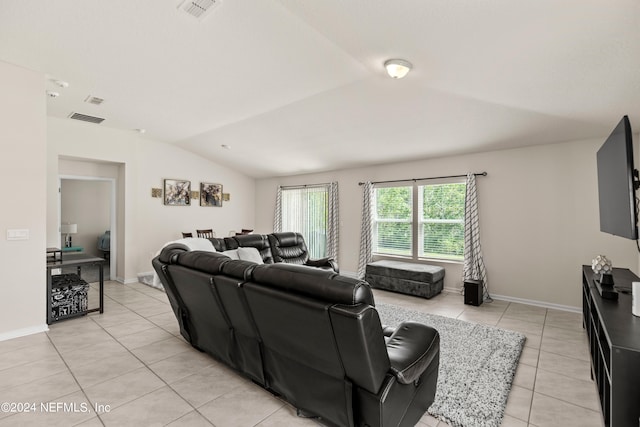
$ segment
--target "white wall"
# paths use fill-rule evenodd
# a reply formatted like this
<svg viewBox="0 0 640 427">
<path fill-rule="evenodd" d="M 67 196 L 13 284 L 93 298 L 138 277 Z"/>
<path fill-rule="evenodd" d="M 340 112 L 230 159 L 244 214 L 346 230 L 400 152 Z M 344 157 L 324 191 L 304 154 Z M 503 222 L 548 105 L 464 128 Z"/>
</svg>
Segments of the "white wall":
<svg viewBox="0 0 640 427">
<path fill-rule="evenodd" d="M 588 264 L 597 254 L 606 254 L 617 267 L 629 268 L 637 274 L 638 258 L 635 242 L 601 233 L 599 227 L 596 164 L 596 152 L 604 140 L 587 140 L 403 163 L 317 174 L 260 180 L 256 188 L 256 230 L 268 233 L 272 228 L 276 188 L 280 185 L 309 184 L 338 180 L 340 195 L 340 237 L 339 260 L 343 272 L 357 272 L 362 195 L 358 182 L 427 177 L 487 171 L 489 176 L 477 178 L 482 245 L 488 273 L 489 291 L 495 295 L 575 308 L 581 306 L 581 265 Z M 442 264 L 446 270 L 445 287 L 460 288 L 462 271 L 460 264 Z"/>
<path fill-rule="evenodd" d="M 46 125 L 45 82 L 44 75 L 9 64 L 0 61 L 0 84 L 2 88 L 0 99 L 0 116 L 2 120 L 0 127 L 0 156 L 4 160 L 0 173 L 0 179 L 4 184 L 0 222 L 0 265 L 2 269 L 2 296 L 0 300 L 0 341 L 14 337 L 46 330 L 46 313 L 45 248 L 46 208 L 43 195 L 46 191 Z M 29 229 L 29 240 L 11 241 L 6 239 L 8 229 Z"/>
<path fill-rule="evenodd" d="M 68 119 L 48 118 L 48 158 L 47 181 L 48 191 L 47 242 L 59 241 L 56 191 L 59 173 L 58 158 L 82 160 L 86 162 L 108 162 L 119 165 L 117 204 L 125 210 L 119 210 L 118 247 L 118 279 L 127 282 L 137 280 L 137 274 L 152 271 L 150 260 L 165 242 L 181 238 L 181 231 L 193 231 L 197 228 L 213 228 L 219 236 L 226 236 L 229 231 L 244 228 L 254 228 L 254 214 L 255 184 L 253 179 L 219 164 L 211 162 L 174 146 L 144 138 L 135 132 L 112 129 L 101 125 L 73 121 Z M 193 190 L 197 190 L 200 182 L 222 183 L 224 192 L 231 194 L 231 200 L 219 208 L 200 207 L 198 203 L 182 207 L 163 205 L 162 199 L 151 197 L 151 188 L 162 188 L 163 178 L 184 179 L 191 180 Z M 89 176 L 95 171 L 87 171 Z"/>
</svg>

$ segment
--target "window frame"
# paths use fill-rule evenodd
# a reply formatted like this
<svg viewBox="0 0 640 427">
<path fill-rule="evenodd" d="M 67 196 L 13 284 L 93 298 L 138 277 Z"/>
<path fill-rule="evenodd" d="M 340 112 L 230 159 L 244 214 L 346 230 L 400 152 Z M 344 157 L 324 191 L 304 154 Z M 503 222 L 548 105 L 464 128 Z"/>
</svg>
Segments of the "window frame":
<svg viewBox="0 0 640 427">
<path fill-rule="evenodd" d="M 453 223 L 459 223 L 465 226 L 464 215 L 461 219 L 455 220 L 438 220 L 424 221 L 422 208 L 423 204 L 423 191 L 419 191 L 423 187 L 428 186 L 452 184 L 462 184 L 466 186 L 466 180 L 463 178 L 446 178 L 442 179 L 432 179 L 427 182 L 423 181 L 415 181 L 404 184 L 398 182 L 374 184 L 374 209 L 372 223 L 372 233 L 373 247 L 372 254 L 375 259 L 389 258 L 393 258 L 417 261 L 424 261 L 431 260 L 442 262 L 462 263 L 464 258 L 464 253 L 459 257 L 442 254 L 435 254 L 440 256 L 420 255 L 424 253 L 424 225 L 428 223 L 444 222 Z M 409 255 L 386 253 L 377 251 L 378 247 L 377 232 L 377 223 L 390 220 L 378 221 L 378 214 L 377 199 L 378 195 L 377 190 L 383 188 L 399 188 L 402 187 L 411 187 L 412 201 L 411 219 L 405 222 L 411 223 L 411 249 Z"/>
<path fill-rule="evenodd" d="M 372 226 L 373 255 L 376 256 L 407 258 L 413 258 L 414 250 L 416 246 L 415 231 L 415 219 L 413 213 L 416 207 L 416 195 L 415 188 L 411 188 L 411 216 L 409 220 L 385 218 L 381 220 L 378 219 L 377 199 L 378 195 L 377 190 L 385 188 L 400 188 L 411 187 L 411 185 L 374 184 L 374 208 Z M 411 224 L 411 233 L 410 250 L 409 248 L 410 255 L 376 252 L 378 245 L 378 223 L 407 223 Z"/>
</svg>

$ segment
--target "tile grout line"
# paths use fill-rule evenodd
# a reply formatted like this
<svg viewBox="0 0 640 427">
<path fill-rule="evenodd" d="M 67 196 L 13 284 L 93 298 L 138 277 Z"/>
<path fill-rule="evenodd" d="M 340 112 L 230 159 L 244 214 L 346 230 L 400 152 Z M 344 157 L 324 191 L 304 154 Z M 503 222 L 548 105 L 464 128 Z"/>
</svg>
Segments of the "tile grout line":
<svg viewBox="0 0 640 427">
<path fill-rule="evenodd" d="M 162 382 L 167 387 L 178 396 L 197 413 L 214 427 L 213 423 L 206 417 L 193 405 L 188 401 L 166 381 L 161 377 L 144 361 L 123 344 L 114 336 L 101 325 L 94 321 L 94 323 L 98 324 L 103 330 L 124 348 L 134 357 L 142 363 L 144 367 Z M 128 402 L 122 404 L 121 406 L 131 403 L 156 391 L 162 387 L 159 388 L 144 394 Z M 186 416 L 190 411 L 164 425 L 169 424 L 176 421 L 185 416 Z M 162 327 L 149 320 L 144 316 L 140 316 L 155 325 L 159 328 L 163 329 Z M 174 356 L 174 355 L 152 362 L 156 363 L 167 359 Z M 130 310 L 133 311 L 120 302 L 117 303 Z M 137 292 L 143 294 L 142 292 L 135 290 Z M 172 334 L 173 337 L 176 337 Z"/>
<path fill-rule="evenodd" d="M 72 376 L 78 387 L 88 402 L 93 403 L 89 398 L 81 384 L 79 382 L 74 373 L 71 369 L 64 357 L 56 345 L 51 338 L 47 335 L 49 340 L 58 354 L 58 355 L 66 367 L 68 372 Z M 103 426 L 105 425 L 99 414 L 96 411 L 96 416 Z"/>
<path fill-rule="evenodd" d="M 532 387 L 532 391 L 531 400 L 529 404 L 529 408 L 527 420 L 527 424 L 531 424 L 531 419 L 533 408 L 533 401 L 535 396 L 536 390 L 536 386 L 538 371 L 540 368 L 540 355 L 542 351 L 541 346 L 542 348 L 542 341 L 545 333 L 546 323 L 548 315 L 548 309 L 545 309 L 545 316 L 543 324 L 542 332 L 540 336 L 540 348 L 538 349 L 538 353 L 536 361 L 536 371 L 533 382 Z"/>
<path fill-rule="evenodd" d="M 141 362 L 144 367 L 154 375 L 174 392 L 191 407 L 195 410 L 197 409 L 188 402 L 165 381 L 160 377 L 142 360 L 129 349 L 125 346 L 102 325 L 89 315 L 86 319 L 89 319 L 103 331 L 112 338 L 125 350 L 139 361 Z M 47 334 L 49 340 L 53 346 L 69 372 L 85 397 L 90 403 L 94 403 L 86 393 L 84 387 L 80 384 L 75 375 L 62 354 L 56 345 Z M 121 405 L 119 407 L 135 401 L 154 392 L 159 389 L 155 389 Z M 109 299 L 133 312 L 133 311 L 107 294 L 105 296 Z M 91 385 L 90 387 L 96 386 L 117 378 L 117 376 Z M 99 415 L 96 411 L 96 416 L 103 426 L 105 425 L 100 413 Z M 128 371 L 122 375 L 126 375 L 133 371 Z M 146 317 L 142 316 L 141 317 L 146 320 Z M 171 421 L 171 422 L 175 421 L 181 417 Z M 118 325 L 109 325 L 113 327 Z M 142 293 L 136 290 L 136 292 L 143 294 Z"/>
</svg>

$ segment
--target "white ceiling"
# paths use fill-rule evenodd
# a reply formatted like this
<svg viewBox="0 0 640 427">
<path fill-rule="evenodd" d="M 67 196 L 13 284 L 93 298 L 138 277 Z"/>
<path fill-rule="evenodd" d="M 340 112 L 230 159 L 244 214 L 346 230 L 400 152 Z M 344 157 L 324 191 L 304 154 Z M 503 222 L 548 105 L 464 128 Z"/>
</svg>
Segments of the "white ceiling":
<svg viewBox="0 0 640 427">
<path fill-rule="evenodd" d="M 624 113 L 629 115 L 636 132 L 640 127 L 640 1 L 631 0 L 225 0 L 201 21 L 178 10 L 181 0 L 0 0 L 0 59 L 45 73 L 50 78 L 68 81 L 69 88 L 59 88 L 49 81 L 46 88 L 60 92 L 60 97 L 48 100 L 48 115 L 65 118 L 73 111 L 106 118 L 100 126 L 148 130 L 144 137 L 169 142 L 255 177 L 295 174 L 595 137 L 606 137 Z M 386 77 L 382 64 L 389 58 L 403 58 L 415 64 L 411 73 L 401 81 Z M 83 102 L 90 95 L 106 99 L 100 107 Z"/>
</svg>

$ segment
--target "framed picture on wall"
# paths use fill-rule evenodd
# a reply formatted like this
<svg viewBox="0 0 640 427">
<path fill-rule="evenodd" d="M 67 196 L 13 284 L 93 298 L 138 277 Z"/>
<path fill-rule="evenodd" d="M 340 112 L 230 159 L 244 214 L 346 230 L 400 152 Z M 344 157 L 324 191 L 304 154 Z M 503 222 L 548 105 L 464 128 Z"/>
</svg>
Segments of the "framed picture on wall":
<svg viewBox="0 0 640 427">
<path fill-rule="evenodd" d="M 186 206 L 190 205 L 191 182 L 187 180 L 165 179 L 164 182 L 164 204 L 170 206 Z"/>
<path fill-rule="evenodd" d="M 222 184 L 210 183 L 206 183 L 202 182 L 200 185 L 200 206 L 213 207 L 222 207 L 222 201 L 223 203 L 222 194 Z"/>
</svg>

